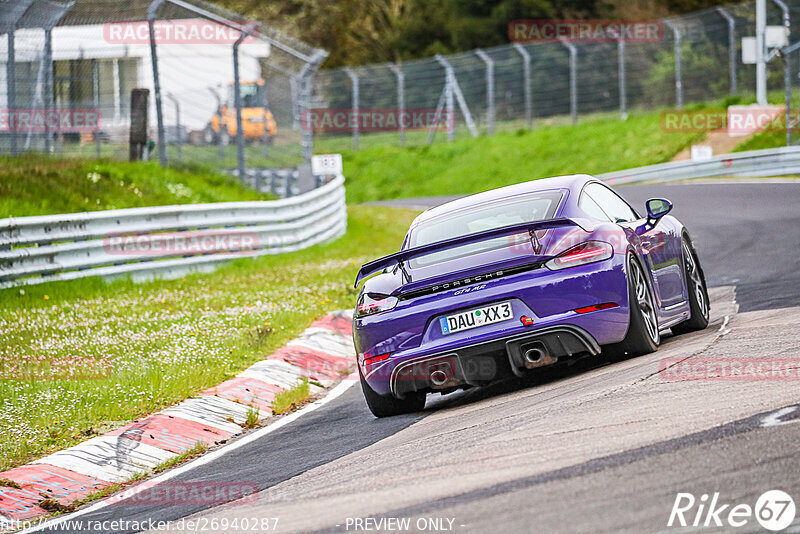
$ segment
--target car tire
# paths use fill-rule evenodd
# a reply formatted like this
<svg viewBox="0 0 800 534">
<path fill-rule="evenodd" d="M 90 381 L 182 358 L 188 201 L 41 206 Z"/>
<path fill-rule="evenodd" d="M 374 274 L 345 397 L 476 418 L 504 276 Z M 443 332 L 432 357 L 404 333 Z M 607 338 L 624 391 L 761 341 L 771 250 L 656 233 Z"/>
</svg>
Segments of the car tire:
<svg viewBox="0 0 800 534">
<path fill-rule="evenodd" d="M 630 315 L 628 330 L 626 336 L 622 342 L 605 347 L 611 361 L 621 361 L 631 357 L 648 354 L 656 351 L 661 340 L 657 320 L 652 292 L 645 272 L 638 260 L 631 254 L 628 258 L 627 280 Z"/>
<path fill-rule="evenodd" d="M 425 405 L 426 395 L 424 392 L 418 392 L 408 393 L 404 399 L 398 399 L 391 395 L 384 396 L 376 393 L 368 384 L 364 378 L 360 368 L 359 373 L 362 390 L 367 404 L 373 415 L 379 418 L 388 417 L 422 411 Z"/>
<path fill-rule="evenodd" d="M 705 329 L 708 325 L 709 321 L 710 303 L 705 278 L 696 253 L 686 237 L 682 244 L 685 278 L 689 300 L 691 314 L 689 319 L 673 327 L 672 332 L 677 335 Z"/>
</svg>

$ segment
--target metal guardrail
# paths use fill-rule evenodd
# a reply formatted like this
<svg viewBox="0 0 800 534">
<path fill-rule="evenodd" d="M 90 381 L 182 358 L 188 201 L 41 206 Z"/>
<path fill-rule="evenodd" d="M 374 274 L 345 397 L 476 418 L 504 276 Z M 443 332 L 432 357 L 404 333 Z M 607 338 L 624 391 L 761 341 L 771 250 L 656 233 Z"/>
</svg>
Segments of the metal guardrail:
<svg viewBox="0 0 800 534">
<path fill-rule="evenodd" d="M 295 251 L 341 236 L 346 230 L 347 216 L 343 175 L 304 195 L 272 201 L 218 203 L 140 208 L 58 215 L 0 219 L 0 288 L 93 276 L 114 277 L 131 276 L 135 281 L 155 277 L 177 277 L 195 271 L 211 271 L 218 264 L 232 259 Z"/>
<path fill-rule="evenodd" d="M 298 182 L 299 172 L 297 168 L 247 168 L 245 175 L 241 182 L 245 185 L 263 193 L 269 193 L 281 198 L 286 198 L 297 195 L 300 189 Z M 239 178 L 239 174 L 238 169 L 226 169 L 226 173 Z"/>
<path fill-rule="evenodd" d="M 650 181 L 674 181 L 697 178 L 727 176 L 757 177 L 762 176 L 776 176 L 800 174 L 800 146 L 778 148 L 719 155 L 705 161 L 679 161 L 607 173 L 596 176 L 600 179 L 612 185 Z"/>
</svg>

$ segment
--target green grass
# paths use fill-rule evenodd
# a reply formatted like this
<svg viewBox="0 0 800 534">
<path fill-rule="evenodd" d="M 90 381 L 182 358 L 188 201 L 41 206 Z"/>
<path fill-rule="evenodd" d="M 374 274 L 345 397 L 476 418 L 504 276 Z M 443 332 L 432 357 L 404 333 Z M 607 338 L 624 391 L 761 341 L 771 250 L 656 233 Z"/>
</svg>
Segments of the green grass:
<svg viewBox="0 0 800 534">
<path fill-rule="evenodd" d="M 272 405 L 273 415 L 279 415 L 293 411 L 307 401 L 310 397 L 310 386 L 308 380 L 304 380 L 289 390 L 280 392 L 276 396 Z"/>
<path fill-rule="evenodd" d="M 260 411 L 258 407 L 254 405 L 251 405 L 248 410 L 246 418 L 244 425 L 245 428 L 250 429 L 254 428 L 258 426 L 259 420 L 259 413 Z"/>
<path fill-rule="evenodd" d="M 151 474 L 156 474 L 165 471 L 190 460 L 203 454 L 208 450 L 209 446 L 205 443 L 201 441 L 197 441 L 194 446 L 180 454 L 159 464 L 153 468 Z"/>
<path fill-rule="evenodd" d="M 0 291 L 0 471 L 64 448 L 161 409 L 222 382 L 280 347 L 329 310 L 353 308 L 355 295 L 352 285 L 358 265 L 377 256 L 396 251 L 415 212 L 350 206 L 347 235 L 339 240 L 292 254 L 237 260 L 212 273 L 194 275 L 178 280 L 140 283 L 121 280 L 109 283 L 93 278 Z M 42 379 L 17 380 L 43 369 L 51 371 Z M 76 379 L 63 379 L 71 373 Z"/>
<path fill-rule="evenodd" d="M 0 157 L 0 218 L 163 205 L 233 201 L 264 200 L 272 197 L 242 187 L 234 177 L 215 173 L 200 167 L 187 165 L 176 168 L 161 169 L 156 162 L 140 163 L 117 162 L 105 160 L 95 161 L 53 158 L 30 154 L 20 158 Z"/>
<path fill-rule="evenodd" d="M 489 137 L 459 139 L 453 142 L 409 147 L 379 146 L 363 150 L 343 152 L 345 175 L 348 181 L 348 201 L 355 202 L 421 196 L 467 194 L 543 177 L 575 173 L 600 173 L 669 161 L 675 154 L 703 137 L 703 133 L 669 133 L 661 129 L 658 112 L 631 116 L 626 122 L 610 118 L 603 118 L 574 126 L 558 125 L 541 127 L 534 130 L 505 131 Z"/>
</svg>

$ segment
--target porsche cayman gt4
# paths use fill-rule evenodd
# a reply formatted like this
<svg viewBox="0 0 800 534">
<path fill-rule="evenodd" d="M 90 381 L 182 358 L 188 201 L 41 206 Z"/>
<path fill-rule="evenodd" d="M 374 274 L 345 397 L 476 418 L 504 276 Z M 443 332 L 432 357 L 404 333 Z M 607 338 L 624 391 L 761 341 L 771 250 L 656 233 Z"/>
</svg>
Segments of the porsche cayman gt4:
<svg viewBox="0 0 800 534">
<path fill-rule="evenodd" d="M 671 214 L 672 205 L 667 199 L 649 199 L 643 216 L 606 184 L 586 174 L 531 181 L 470 196 L 428 210 L 413 220 L 399 252 L 362 265 L 356 280 L 356 288 L 363 283 L 354 313 L 354 337 L 363 392 L 372 414 L 381 417 L 422 410 L 428 393 L 482 386 L 512 375 L 521 376 L 562 361 L 605 354 L 614 360 L 656 351 L 666 328 L 678 333 L 706 328 L 709 315 L 709 300 L 702 268 L 687 229 Z"/>
</svg>

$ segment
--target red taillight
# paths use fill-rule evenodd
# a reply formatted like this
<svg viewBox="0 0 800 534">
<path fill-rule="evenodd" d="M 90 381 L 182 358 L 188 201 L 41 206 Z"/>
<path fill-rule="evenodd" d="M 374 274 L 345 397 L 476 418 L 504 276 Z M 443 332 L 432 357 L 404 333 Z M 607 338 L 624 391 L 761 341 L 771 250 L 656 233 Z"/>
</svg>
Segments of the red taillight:
<svg viewBox="0 0 800 534">
<path fill-rule="evenodd" d="M 376 301 L 375 295 L 363 294 L 359 300 L 356 311 L 356 317 L 359 318 L 368 316 L 393 309 L 398 304 L 398 298 L 391 296 L 380 296 Z"/>
<path fill-rule="evenodd" d="M 566 251 L 558 256 L 550 260 L 545 264 L 547 268 L 554 270 L 558 270 L 587 264 L 604 260 L 613 257 L 613 247 L 608 243 L 597 241 L 587 241 Z"/>
<path fill-rule="evenodd" d="M 556 263 L 561 264 L 577 262 L 593 258 L 607 254 L 607 250 L 603 248 L 594 248 L 585 250 L 568 254 L 562 257 L 556 258 Z"/>
<path fill-rule="evenodd" d="M 581 314 L 618 307 L 618 304 L 612 303 L 602 303 L 604 304 L 599 304 L 585 307 L 573 310 L 577 313 Z"/>
<path fill-rule="evenodd" d="M 364 361 L 365 366 L 366 365 L 372 365 L 379 362 L 383 361 L 389 358 L 390 354 L 390 353 L 380 355 L 366 358 Z"/>
<path fill-rule="evenodd" d="M 525 326 L 530 326 L 534 323 L 533 319 L 527 316 L 522 316 L 520 319 L 521 323 Z"/>
</svg>

